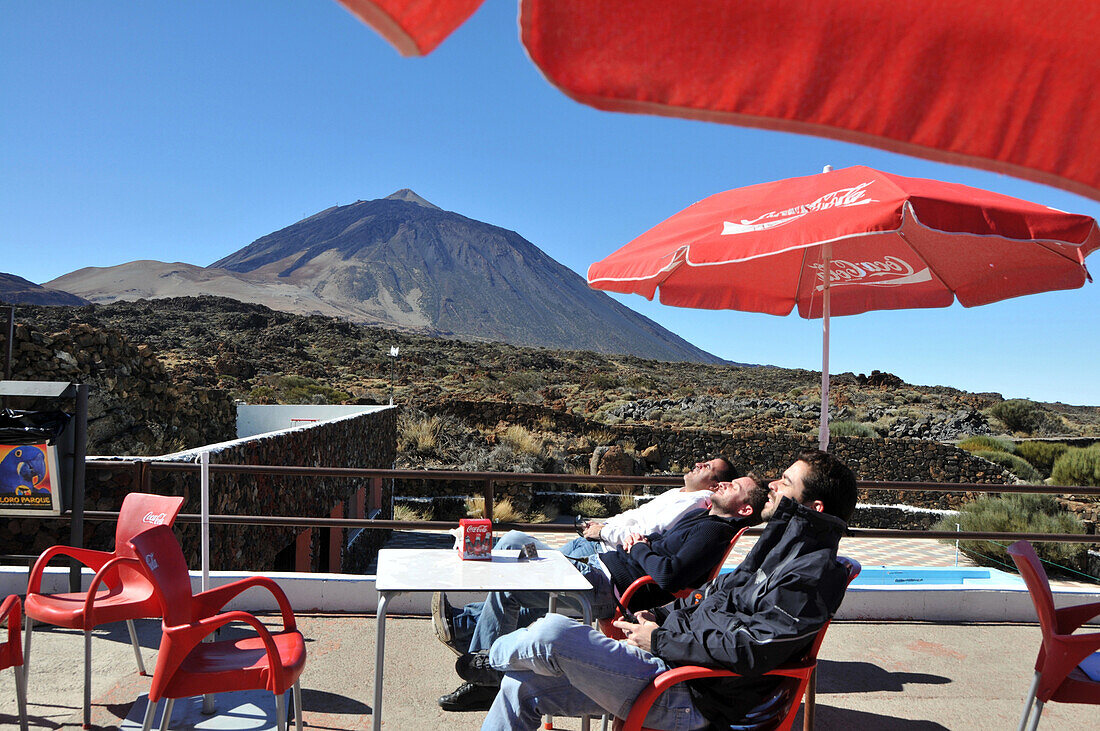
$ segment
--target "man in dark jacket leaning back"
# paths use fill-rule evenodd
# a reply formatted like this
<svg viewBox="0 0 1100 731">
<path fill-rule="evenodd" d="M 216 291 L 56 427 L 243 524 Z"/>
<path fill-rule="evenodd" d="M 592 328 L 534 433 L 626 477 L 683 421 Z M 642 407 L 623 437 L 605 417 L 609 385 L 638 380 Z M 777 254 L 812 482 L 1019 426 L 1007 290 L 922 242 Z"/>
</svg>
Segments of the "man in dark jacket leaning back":
<svg viewBox="0 0 1100 731">
<path fill-rule="evenodd" d="M 837 545 L 856 504 L 856 479 L 851 470 L 827 452 L 806 450 L 770 487 L 771 494 L 762 514 L 769 525 L 739 568 L 700 587 L 687 598 L 640 616 L 640 623 L 616 622 L 628 639 L 617 641 L 562 615 L 548 615 L 527 627 L 498 638 L 489 650 L 487 661 L 468 668 L 470 683 L 500 684 L 500 690 L 481 728 L 485 730 L 537 729 L 542 716 L 627 715 L 635 698 L 654 676 L 679 665 L 699 665 L 728 669 L 747 677 L 690 681 L 672 687 L 659 698 L 646 718 L 646 727 L 689 730 L 736 722 L 775 689 L 779 680 L 762 674 L 806 652 L 817 632 L 839 608 L 848 581 L 847 570 L 837 560 Z"/>
</svg>

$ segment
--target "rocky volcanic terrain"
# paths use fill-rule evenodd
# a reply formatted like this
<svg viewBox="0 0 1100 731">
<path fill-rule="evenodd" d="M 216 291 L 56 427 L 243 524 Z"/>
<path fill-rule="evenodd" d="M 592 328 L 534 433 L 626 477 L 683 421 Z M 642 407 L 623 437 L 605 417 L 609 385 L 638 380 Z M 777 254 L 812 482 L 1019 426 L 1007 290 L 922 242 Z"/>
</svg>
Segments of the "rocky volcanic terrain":
<svg viewBox="0 0 1100 731">
<path fill-rule="evenodd" d="M 224 389 L 234 397 L 256 403 L 385 403 L 393 393 L 395 402 L 420 409 L 452 399 L 506 401 L 534 404 L 612 424 L 642 423 L 672 427 L 697 426 L 735 431 L 812 433 L 817 427 L 820 373 L 805 370 L 653 361 L 634 357 L 450 340 L 357 325 L 331 317 L 294 315 L 220 297 L 177 298 L 73 307 L 20 307 L 16 319 L 47 333 L 64 330 L 78 322 L 118 332 L 130 343 L 150 347 L 174 385 Z M 989 414 L 989 408 L 1003 399 L 998 393 L 968 393 L 943 386 L 913 386 L 887 374 L 860 375 L 844 373 L 833 376 L 832 418 L 865 423 L 882 436 L 910 436 L 947 441 L 974 434 L 1004 434 L 1008 430 Z M 1041 404 L 1047 417 L 1032 436 L 1100 436 L 1100 408 Z M 400 348 L 397 359 L 389 356 L 391 346 Z"/>
</svg>

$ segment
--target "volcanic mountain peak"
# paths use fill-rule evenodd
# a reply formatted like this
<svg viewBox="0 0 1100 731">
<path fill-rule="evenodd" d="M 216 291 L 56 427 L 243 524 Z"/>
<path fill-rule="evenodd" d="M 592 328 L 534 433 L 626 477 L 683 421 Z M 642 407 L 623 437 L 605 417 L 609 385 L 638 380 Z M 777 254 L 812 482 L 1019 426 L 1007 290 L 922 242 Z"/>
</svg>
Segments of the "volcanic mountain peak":
<svg viewBox="0 0 1100 731">
<path fill-rule="evenodd" d="M 173 266 L 168 278 L 127 270 L 127 264 L 99 274 L 116 276 L 108 291 L 83 271 L 57 279 L 53 285 L 101 301 L 200 294 L 219 294 L 292 312 L 336 315 L 358 323 L 383 324 L 476 340 L 491 340 L 558 349 L 626 353 L 662 360 L 721 361 L 600 292 L 589 289 L 584 279 L 514 232 L 438 208 L 409 189 L 402 189 L 385 198 L 332 207 L 260 238 L 200 271 L 183 271 Z"/>
<path fill-rule="evenodd" d="M 441 209 L 420 196 L 410 189 L 404 188 L 391 194 L 384 199 L 389 200 L 401 200 L 414 203 L 429 208 L 437 210 Z"/>
</svg>

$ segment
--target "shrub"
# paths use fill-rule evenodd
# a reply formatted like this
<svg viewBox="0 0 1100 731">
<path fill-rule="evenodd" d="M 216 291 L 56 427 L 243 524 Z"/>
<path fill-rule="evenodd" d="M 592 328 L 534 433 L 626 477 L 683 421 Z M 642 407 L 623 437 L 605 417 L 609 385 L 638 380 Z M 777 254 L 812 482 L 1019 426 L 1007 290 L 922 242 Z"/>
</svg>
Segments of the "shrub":
<svg viewBox="0 0 1100 731">
<path fill-rule="evenodd" d="M 393 519 L 400 521 L 427 521 L 432 520 L 432 510 L 430 506 L 423 509 L 418 509 L 403 503 L 396 503 L 393 508 Z"/>
<path fill-rule="evenodd" d="M 973 452 L 974 456 L 981 457 L 1005 468 L 1024 481 L 1033 483 L 1041 481 L 1042 475 L 1029 463 L 1016 455 L 1005 452 L 980 450 Z"/>
<path fill-rule="evenodd" d="M 831 435 L 841 437 L 847 437 L 851 436 L 873 438 L 877 437 L 878 435 L 874 428 L 868 424 L 860 422 L 840 420 L 829 423 L 829 431 Z"/>
<path fill-rule="evenodd" d="M 636 497 L 628 494 L 620 494 L 618 501 L 618 506 L 619 512 L 624 512 L 636 508 L 638 504 Z"/>
<path fill-rule="evenodd" d="M 600 372 L 593 375 L 589 380 L 590 385 L 596 389 L 601 390 L 607 390 L 617 388 L 622 384 L 619 377 L 613 374 Z"/>
<path fill-rule="evenodd" d="M 1014 443 L 1008 440 L 999 439 L 989 436 L 980 435 L 969 437 L 957 443 L 957 447 L 966 451 L 972 452 L 985 451 L 993 451 L 1009 453 L 1013 453 L 1015 449 Z"/>
<path fill-rule="evenodd" d="M 1012 432 L 1032 433 L 1039 430 L 1048 420 L 1048 415 L 1034 402 L 1024 399 L 1010 399 L 993 405 L 989 410 L 990 414 L 999 420 Z"/>
<path fill-rule="evenodd" d="M 510 391 L 514 392 L 535 390 L 543 385 L 543 378 L 539 373 L 527 371 L 520 371 L 507 374 L 502 380 L 502 384 Z"/>
<path fill-rule="evenodd" d="M 437 415 L 428 418 L 418 419 L 413 419 L 403 423 L 398 439 L 398 446 L 401 451 L 430 452 L 434 450 L 437 445 L 442 426 L 442 421 Z"/>
<path fill-rule="evenodd" d="M 1058 485 L 1100 486 L 1100 445 L 1093 445 L 1086 448 L 1069 448 L 1055 460 L 1051 472 L 1051 480 Z"/>
<path fill-rule="evenodd" d="M 590 496 L 577 501 L 573 506 L 573 514 L 596 518 L 604 518 L 608 516 L 608 512 L 603 502 Z"/>
<path fill-rule="evenodd" d="M 1049 476 L 1055 461 L 1069 449 L 1068 445 L 1062 443 L 1033 441 L 1026 441 L 1017 445 L 1015 453 L 1030 463 L 1039 470 Z"/>
<path fill-rule="evenodd" d="M 501 442 L 511 447 L 515 452 L 536 455 L 542 454 L 543 446 L 543 440 L 522 426 L 518 425 L 510 425 L 503 433 L 500 437 Z"/>
<path fill-rule="evenodd" d="M 275 390 L 268 386 L 260 385 L 252 388 L 247 397 L 248 402 L 254 404 L 273 404 L 277 402 Z"/>
<path fill-rule="evenodd" d="M 956 522 L 963 531 L 1082 534 L 1086 529 L 1076 516 L 1065 510 L 1052 496 L 1020 494 L 994 498 L 981 498 L 964 506 L 956 517 L 946 517 L 935 526 L 933 530 L 954 531 Z M 1087 544 L 1033 542 L 1036 552 L 1044 560 L 1064 564 L 1078 564 L 1087 552 Z M 1006 545 L 991 541 L 960 541 L 960 548 L 965 550 L 979 563 L 986 565 L 1013 565 L 1005 551 Z"/>
</svg>

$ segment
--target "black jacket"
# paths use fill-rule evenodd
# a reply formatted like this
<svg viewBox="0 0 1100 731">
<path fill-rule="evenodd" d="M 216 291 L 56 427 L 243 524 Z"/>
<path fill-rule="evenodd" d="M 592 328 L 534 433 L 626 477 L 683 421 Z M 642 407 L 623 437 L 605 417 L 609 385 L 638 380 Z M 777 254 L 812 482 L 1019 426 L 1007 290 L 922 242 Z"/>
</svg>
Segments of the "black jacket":
<svg viewBox="0 0 1100 731">
<path fill-rule="evenodd" d="M 789 660 L 800 657 L 809 647 L 818 631 L 840 606 L 848 582 L 848 571 L 836 559 L 838 542 L 847 526 L 838 518 L 817 512 L 784 498 L 754 548 L 734 572 L 720 576 L 673 605 L 672 611 L 658 610 L 659 627 L 652 635 L 652 651 L 672 666 L 697 665 L 727 669 L 750 677 L 689 681 L 694 703 L 704 716 L 714 723 L 734 724 L 776 688 L 781 679 L 756 677 Z"/>
<path fill-rule="evenodd" d="M 621 549 L 600 554 L 599 558 L 609 570 L 614 584 L 621 594 L 634 580 L 646 575 L 653 577 L 659 590 L 649 585 L 636 595 L 636 602 L 632 602 L 634 608 L 653 607 L 673 600 L 672 594 L 682 589 L 698 586 L 704 582 L 738 530 L 748 522 L 745 518 L 725 518 L 709 514 L 707 509 L 700 508 L 689 511 L 666 532 L 650 534 L 648 544 L 640 542 L 633 545 L 629 553 Z"/>
</svg>

